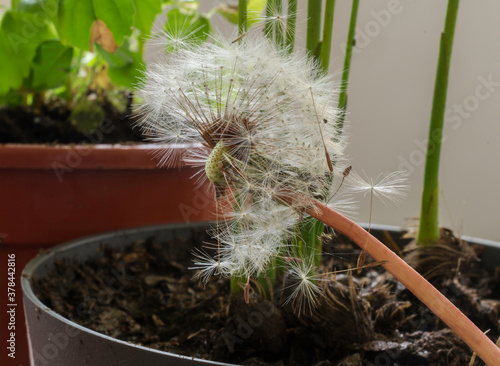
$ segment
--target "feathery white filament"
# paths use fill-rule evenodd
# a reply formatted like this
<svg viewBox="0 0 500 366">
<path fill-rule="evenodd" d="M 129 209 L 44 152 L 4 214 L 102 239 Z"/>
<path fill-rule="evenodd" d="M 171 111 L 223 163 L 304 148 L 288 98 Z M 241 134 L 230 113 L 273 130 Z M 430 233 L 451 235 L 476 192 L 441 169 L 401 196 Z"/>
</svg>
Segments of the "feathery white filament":
<svg viewBox="0 0 500 366">
<path fill-rule="evenodd" d="M 363 179 L 360 175 L 353 171 L 349 175 L 346 181 L 349 190 L 354 193 L 362 193 L 366 194 L 372 192 L 374 197 L 379 198 L 385 205 L 390 201 L 397 203 L 401 201 L 406 195 L 407 190 L 409 189 L 408 182 L 408 177 L 405 171 L 397 171 L 380 175 L 375 179 L 369 178 Z"/>
<path fill-rule="evenodd" d="M 162 143 L 198 143 L 204 146 L 182 157 L 186 162 L 204 168 L 220 196 L 232 196 L 226 201 L 235 203 L 235 211 L 229 220 L 219 223 L 214 231 L 217 242 L 215 259 L 202 252 L 196 254 L 195 266 L 200 269 L 199 276 L 206 281 L 212 274 L 254 276 L 266 273 L 283 250 L 299 219 L 304 203 L 298 202 L 296 206 L 282 203 L 274 193 L 287 188 L 324 201 L 336 176 L 342 176 L 342 171 L 335 166 L 342 157 L 345 142 L 338 134 L 336 100 L 337 88 L 330 78 L 321 74 L 311 59 L 278 50 L 265 38 L 250 34 L 235 43 L 220 38 L 194 48 L 188 44 L 163 57 L 146 71 L 139 95 L 144 102 L 139 108 L 142 118 L 142 129 L 152 140 Z M 292 271 L 298 276 L 299 283 L 292 297 L 300 302 L 304 299 L 299 291 L 310 301 L 320 292 L 310 276 L 310 269 L 296 264 Z M 167 164 L 173 161 L 167 150 L 163 159 Z M 216 148 L 218 153 L 210 154 Z"/>
</svg>

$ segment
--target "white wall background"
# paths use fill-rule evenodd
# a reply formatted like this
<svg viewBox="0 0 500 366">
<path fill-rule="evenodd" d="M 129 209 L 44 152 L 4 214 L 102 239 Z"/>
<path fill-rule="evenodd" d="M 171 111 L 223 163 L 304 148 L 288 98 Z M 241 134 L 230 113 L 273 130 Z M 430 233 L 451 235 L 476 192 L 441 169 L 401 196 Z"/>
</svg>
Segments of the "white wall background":
<svg viewBox="0 0 500 366">
<path fill-rule="evenodd" d="M 419 215 L 423 174 L 425 142 L 429 123 L 440 33 L 443 28 L 447 0 L 361 0 L 358 18 L 357 45 L 352 59 L 348 112 L 350 143 L 347 152 L 354 168 L 374 177 L 383 172 L 405 169 L 410 173 L 411 190 L 407 199 L 398 206 L 387 207 L 379 203 L 375 204 L 373 222 L 400 225 L 405 224 L 405 220 Z M 442 224 L 468 235 L 500 240 L 500 2 L 492 0 L 461 0 L 456 30 L 448 97 L 449 110 L 444 133 L 447 139 L 443 145 L 440 178 L 441 201 L 440 214 Z M 347 36 L 351 0 L 337 0 L 335 20 L 332 70 L 340 75 L 343 62 L 344 43 Z M 299 0 L 299 47 L 303 47 L 307 9 L 307 0 Z M 360 208 L 359 221 L 368 221 L 368 202 L 363 202 Z M 204 12 L 223 1 L 217 0 L 201 0 Z M 228 27 L 224 20 L 216 18 L 221 27 Z M 8 0 L 0 0 L 0 4 L 8 5 Z"/>
</svg>

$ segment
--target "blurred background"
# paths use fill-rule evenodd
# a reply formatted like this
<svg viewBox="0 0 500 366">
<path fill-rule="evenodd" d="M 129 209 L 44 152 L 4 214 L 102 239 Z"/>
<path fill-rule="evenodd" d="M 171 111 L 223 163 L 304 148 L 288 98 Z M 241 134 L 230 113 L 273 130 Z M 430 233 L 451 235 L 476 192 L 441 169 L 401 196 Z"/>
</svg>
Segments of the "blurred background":
<svg viewBox="0 0 500 366">
<path fill-rule="evenodd" d="M 386 206 L 378 201 L 374 206 L 372 222 L 397 225 L 406 225 L 419 214 L 426 142 L 429 124 L 440 34 L 443 28 L 447 1 L 443 0 L 363 0 L 360 5 L 349 87 L 348 120 L 349 145 L 347 153 L 353 168 L 360 173 L 375 178 L 381 173 L 404 169 L 410 176 L 411 188 L 407 199 L 399 205 Z M 441 202 L 440 210 L 441 224 L 463 234 L 496 240 L 500 240 L 500 31 L 500 1 L 484 1 L 462 0 L 460 4 L 451 67 L 446 118 L 441 163 L 440 180 Z M 334 45 L 332 49 L 332 72 L 340 79 L 352 0 L 337 0 L 334 24 Z M 303 49 L 307 14 L 307 0 L 299 0 L 298 49 Z M 369 197 L 361 203 L 356 221 L 367 222 L 369 213 Z M 226 1 L 214 0 L 201 0 L 201 9 L 206 11 Z M 214 23 L 225 33 L 231 28 L 224 19 L 214 14 Z M 7 6 L 11 1 L 0 0 L 0 5 Z"/>
</svg>

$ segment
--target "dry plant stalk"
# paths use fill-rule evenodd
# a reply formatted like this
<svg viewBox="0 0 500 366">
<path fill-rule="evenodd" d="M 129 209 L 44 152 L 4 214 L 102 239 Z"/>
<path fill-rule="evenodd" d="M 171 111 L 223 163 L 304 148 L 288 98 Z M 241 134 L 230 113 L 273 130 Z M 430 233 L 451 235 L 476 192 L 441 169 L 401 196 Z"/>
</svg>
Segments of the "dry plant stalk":
<svg viewBox="0 0 500 366">
<path fill-rule="evenodd" d="M 378 240 L 354 222 L 339 214 L 319 202 L 315 202 L 313 207 L 307 209 L 307 213 L 350 238 L 376 261 L 388 261 L 382 266 L 418 298 L 465 342 L 469 345 L 486 364 L 491 366 L 498 365 L 500 358 L 500 349 L 471 321 L 452 303 L 408 264 Z"/>
</svg>

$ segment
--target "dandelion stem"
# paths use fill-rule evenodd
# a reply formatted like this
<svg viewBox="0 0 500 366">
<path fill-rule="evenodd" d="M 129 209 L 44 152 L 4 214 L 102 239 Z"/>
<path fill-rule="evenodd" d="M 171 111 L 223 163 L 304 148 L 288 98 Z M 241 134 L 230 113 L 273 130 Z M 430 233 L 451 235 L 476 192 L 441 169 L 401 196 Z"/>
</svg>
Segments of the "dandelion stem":
<svg viewBox="0 0 500 366">
<path fill-rule="evenodd" d="M 314 268 L 316 269 L 321 265 L 322 242 L 320 238 L 321 233 L 324 231 L 324 223 L 306 215 L 297 226 L 295 234 L 292 240 L 294 242 L 292 246 L 298 250 L 297 257 L 303 258 L 313 259 Z"/>
<path fill-rule="evenodd" d="M 232 275 L 230 279 L 230 292 L 232 297 L 235 297 L 244 291 L 241 285 L 243 283 L 245 283 L 247 278 L 244 276 L 236 276 Z"/>
<path fill-rule="evenodd" d="M 322 222 L 350 238 L 376 261 L 388 261 L 383 266 L 389 272 L 417 297 L 464 341 L 474 350 L 487 365 L 496 365 L 500 357 L 500 350 L 488 337 L 442 294 L 417 272 L 391 250 L 362 228 L 352 221 L 337 213 L 321 203 L 314 201 L 306 212 Z M 290 200 L 290 195 L 283 199 Z"/>
<path fill-rule="evenodd" d="M 297 0 L 289 0 L 288 3 L 287 19 L 286 30 L 286 37 L 285 44 L 289 53 L 293 52 L 295 40 L 296 21 L 297 11 Z"/>
<path fill-rule="evenodd" d="M 439 56 L 436 75 L 428 142 L 421 210 L 419 230 L 418 232 L 417 241 L 420 245 L 429 245 L 438 241 L 440 237 L 438 222 L 439 186 L 438 180 L 440 155 L 448 85 L 450 63 L 456 22 L 458 12 L 459 0 L 449 0 L 448 4 L 444 31 L 441 35 Z"/>
<path fill-rule="evenodd" d="M 330 61 L 331 48 L 332 44 L 333 25 L 334 19 L 335 0 L 327 0 L 325 10 L 323 32 L 323 36 L 321 48 L 320 62 L 320 66 L 322 70 L 326 73 L 328 73 Z"/>
<path fill-rule="evenodd" d="M 238 15 L 239 35 L 240 35 L 247 31 L 247 0 L 239 0 L 238 3 Z"/>
<path fill-rule="evenodd" d="M 320 45 L 321 21 L 322 0 L 308 0 L 308 14 L 307 29 L 306 48 L 309 52 L 310 56 L 315 57 L 313 58 L 318 59 L 319 54 L 318 53 Z"/>
<path fill-rule="evenodd" d="M 352 55 L 352 51 L 354 44 L 355 30 L 357 21 L 357 17 L 359 5 L 359 0 L 353 0 L 351 14 L 349 29 L 346 46 L 343 70 L 341 85 L 341 90 L 339 96 L 339 100 L 338 107 L 340 112 L 339 121 L 338 120 L 340 133 L 342 133 L 344 123 L 348 97 L 347 92 L 351 63 Z"/>
</svg>

